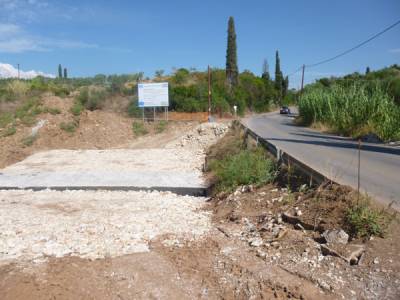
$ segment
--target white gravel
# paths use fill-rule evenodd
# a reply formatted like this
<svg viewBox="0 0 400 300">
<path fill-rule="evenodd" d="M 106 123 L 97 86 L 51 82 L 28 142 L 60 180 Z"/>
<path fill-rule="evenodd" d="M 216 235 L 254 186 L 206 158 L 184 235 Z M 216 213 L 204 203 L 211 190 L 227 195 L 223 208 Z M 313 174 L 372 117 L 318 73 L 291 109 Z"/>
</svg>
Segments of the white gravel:
<svg viewBox="0 0 400 300">
<path fill-rule="evenodd" d="M 92 259 L 148 251 L 148 241 L 162 234 L 171 234 L 188 238 L 196 238 L 207 232 L 211 225 L 209 213 L 200 210 L 206 198 L 185 196 L 180 196 L 167 192 L 134 192 L 88 191 L 66 191 L 62 192 L 45 190 L 40 192 L 22 191 L 0 191 L 0 260 L 24 259 L 29 260 L 49 256 L 61 257 L 65 255 L 74 255 Z"/>
<path fill-rule="evenodd" d="M 0 263 L 6 263 L 17 259 L 39 261 L 48 256 L 61 257 L 67 255 L 73 255 L 91 259 L 116 256 L 149 250 L 148 245 L 149 241 L 161 235 L 167 234 L 169 239 L 194 239 L 207 233 L 211 226 L 210 214 L 200 209 L 204 204 L 205 198 L 200 197 L 180 196 L 169 192 L 121 191 L 55 191 L 45 190 L 38 192 L 27 190 L 0 190 Z M 145 186 L 150 182 L 160 186 L 174 186 L 201 185 L 203 181 L 201 170 L 204 162 L 205 148 L 224 135 L 228 128 L 225 124 L 208 123 L 201 125 L 160 149 L 130 150 L 126 149 L 71 151 L 73 150 L 57 150 L 38 153 L 17 164 L 0 171 L 0 186 L 11 186 L 46 182 L 51 181 L 57 185 L 62 183 L 81 184 L 120 185 L 134 181 L 140 187 Z"/>
</svg>

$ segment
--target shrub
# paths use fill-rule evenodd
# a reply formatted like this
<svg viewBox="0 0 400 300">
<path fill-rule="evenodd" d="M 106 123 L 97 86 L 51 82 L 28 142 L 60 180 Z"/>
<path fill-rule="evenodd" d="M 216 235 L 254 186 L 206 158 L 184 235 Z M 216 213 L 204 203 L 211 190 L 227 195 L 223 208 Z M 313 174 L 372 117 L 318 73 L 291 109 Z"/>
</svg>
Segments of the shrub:
<svg viewBox="0 0 400 300">
<path fill-rule="evenodd" d="M 159 121 L 161 122 L 158 122 L 155 128 L 155 129 L 157 133 L 161 133 L 167 128 L 168 122 L 163 120 Z"/>
<path fill-rule="evenodd" d="M 141 115 L 141 110 L 138 106 L 138 104 L 137 100 L 135 101 L 131 101 L 127 109 L 128 111 L 128 115 L 131 117 L 140 117 Z"/>
<path fill-rule="evenodd" d="M 265 153 L 260 148 L 255 150 L 243 150 L 233 156 L 229 156 L 220 161 L 213 161 L 210 166 L 211 169 L 216 176 L 217 180 L 218 190 L 230 191 L 238 186 L 252 184 L 259 185 L 271 182 L 276 178 L 276 169 L 275 164 L 272 160 L 267 158 Z"/>
<path fill-rule="evenodd" d="M 85 108 L 92 111 L 98 109 L 102 108 L 104 102 L 106 98 L 106 92 L 102 90 L 94 90 L 90 91 L 88 100 L 85 105 Z"/>
<path fill-rule="evenodd" d="M 71 113 L 75 116 L 79 116 L 81 113 L 84 107 L 83 106 L 80 101 L 75 100 L 75 101 L 72 107 L 71 108 Z"/>
<path fill-rule="evenodd" d="M 103 88 L 99 88 L 93 87 L 89 89 L 88 87 L 85 87 L 80 90 L 78 97 L 77 97 L 75 102 L 79 102 L 82 106 L 91 111 L 102 108 L 104 102 L 106 98 L 106 92 Z"/>
<path fill-rule="evenodd" d="M 132 128 L 133 132 L 136 136 L 139 136 L 144 135 L 148 133 L 148 130 L 145 128 L 144 123 L 136 121 L 135 120 L 132 124 Z"/>
</svg>

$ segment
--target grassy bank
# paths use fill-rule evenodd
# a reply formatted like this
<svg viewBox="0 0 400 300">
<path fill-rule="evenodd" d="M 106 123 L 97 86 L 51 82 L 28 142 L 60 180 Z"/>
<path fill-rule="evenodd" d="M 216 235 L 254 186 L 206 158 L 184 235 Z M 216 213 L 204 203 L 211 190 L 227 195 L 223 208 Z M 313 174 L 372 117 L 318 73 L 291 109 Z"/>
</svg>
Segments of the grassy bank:
<svg viewBox="0 0 400 300">
<path fill-rule="evenodd" d="M 381 140 L 385 141 L 400 140 L 400 107 L 394 103 L 393 98 L 379 85 L 371 86 L 367 86 L 361 83 L 355 83 L 349 86 L 345 86 L 338 84 L 334 84 L 328 87 L 317 85 L 312 86 L 306 91 L 298 103 L 300 116 L 305 125 L 310 125 L 313 123 L 321 123 L 336 132 L 343 135 L 356 137 L 362 135 L 372 133 L 377 135 Z"/>
</svg>

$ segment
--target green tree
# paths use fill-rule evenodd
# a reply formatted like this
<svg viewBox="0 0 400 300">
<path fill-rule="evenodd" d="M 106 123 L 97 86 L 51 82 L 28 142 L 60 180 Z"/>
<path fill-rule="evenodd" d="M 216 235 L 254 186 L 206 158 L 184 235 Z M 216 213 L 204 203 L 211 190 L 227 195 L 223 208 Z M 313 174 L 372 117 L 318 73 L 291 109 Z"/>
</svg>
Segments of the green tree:
<svg viewBox="0 0 400 300">
<path fill-rule="evenodd" d="M 367 66 L 365 74 L 366 74 L 366 75 L 370 73 L 370 68 L 371 67 Z"/>
<path fill-rule="evenodd" d="M 289 82 L 288 76 L 286 76 L 282 82 L 282 98 L 283 100 L 286 96 L 288 92 Z"/>
<path fill-rule="evenodd" d="M 280 62 L 279 53 L 280 52 L 276 51 L 276 55 L 275 72 L 275 89 L 277 90 L 279 99 L 280 101 L 282 97 L 282 86 L 283 76 L 280 67 Z"/>
<path fill-rule="evenodd" d="M 155 77 L 159 79 L 163 77 L 164 73 L 164 70 L 156 70 L 155 73 Z"/>
<path fill-rule="evenodd" d="M 67 68 L 64 68 L 64 79 L 67 79 L 68 77 L 68 75 Z"/>
<path fill-rule="evenodd" d="M 233 17 L 230 17 L 228 23 L 228 35 L 227 42 L 226 65 L 226 77 L 229 87 L 236 86 L 237 86 L 238 82 L 238 76 L 239 74 L 237 62 L 237 52 L 236 37 L 234 21 Z"/>
<path fill-rule="evenodd" d="M 63 76 L 62 72 L 62 68 L 61 64 L 59 64 L 58 69 L 58 78 L 62 78 Z"/>
</svg>

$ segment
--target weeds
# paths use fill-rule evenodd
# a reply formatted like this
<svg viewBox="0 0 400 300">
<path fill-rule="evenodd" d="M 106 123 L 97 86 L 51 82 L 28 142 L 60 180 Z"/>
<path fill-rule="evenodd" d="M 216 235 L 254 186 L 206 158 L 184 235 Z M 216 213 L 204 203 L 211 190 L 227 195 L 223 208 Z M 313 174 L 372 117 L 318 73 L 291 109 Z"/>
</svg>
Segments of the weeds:
<svg viewBox="0 0 400 300">
<path fill-rule="evenodd" d="M 135 136 L 139 136 L 144 135 L 148 133 L 148 130 L 145 128 L 144 123 L 136 121 L 135 120 L 132 124 L 132 129 Z"/>
<path fill-rule="evenodd" d="M 7 84 L 7 90 L 10 95 L 15 98 L 19 98 L 25 96 L 29 89 L 29 84 L 26 83 L 26 82 L 18 80 L 13 80 Z"/>
<path fill-rule="evenodd" d="M 275 164 L 271 159 L 267 158 L 263 150 L 257 150 L 242 150 L 237 154 L 227 157 L 220 161 L 214 161 L 210 164 L 210 168 L 216 176 L 217 180 L 217 189 L 221 191 L 230 191 L 241 185 L 246 185 L 250 184 L 259 185 L 271 182 L 276 178 L 276 169 Z"/>
<path fill-rule="evenodd" d="M 45 107 L 43 110 L 44 113 L 49 113 L 53 115 L 61 114 L 61 110 L 57 108 L 53 108 Z"/>
<path fill-rule="evenodd" d="M 14 135 L 16 132 L 16 127 L 14 126 L 10 126 L 12 127 L 8 127 L 4 132 L 2 135 L 2 137 L 5 137 Z"/>
<path fill-rule="evenodd" d="M 158 122 L 155 128 L 156 133 L 161 133 L 166 129 L 168 124 L 167 121 L 161 120 L 163 121 Z"/>
<path fill-rule="evenodd" d="M 80 101 L 75 100 L 74 104 L 73 105 L 70 110 L 73 115 L 75 116 L 79 116 L 81 113 L 84 107 L 83 106 Z"/>
<path fill-rule="evenodd" d="M 5 112 L 7 113 L 1 113 L 0 116 L 0 128 L 4 128 L 8 125 L 14 121 L 14 119 L 13 114 L 9 113 Z"/>
<path fill-rule="evenodd" d="M 64 130 L 65 131 L 70 133 L 74 133 L 76 130 L 78 126 L 78 123 L 75 121 L 71 121 L 73 122 L 62 122 L 60 125 L 60 129 Z"/>
<path fill-rule="evenodd" d="M 35 135 L 31 135 L 27 137 L 26 136 L 23 140 L 22 138 L 22 143 L 26 146 L 28 147 L 32 145 L 33 145 L 33 144 L 37 137 L 36 135 L 34 136 Z"/>
<path fill-rule="evenodd" d="M 353 203 L 348 209 L 345 216 L 346 223 L 348 224 L 351 233 L 354 237 L 365 238 L 375 235 L 376 236 L 383 236 L 388 226 L 392 220 L 392 216 L 385 210 L 380 210 L 372 208 L 368 199 L 364 199 L 359 203 Z"/>
<path fill-rule="evenodd" d="M 19 107 L 16 109 L 14 117 L 20 120 L 24 124 L 28 126 L 29 126 L 33 125 L 36 121 L 36 116 L 41 113 L 43 112 L 43 107 L 42 109 L 41 104 L 38 98 L 31 98 L 26 101 Z"/>
</svg>

